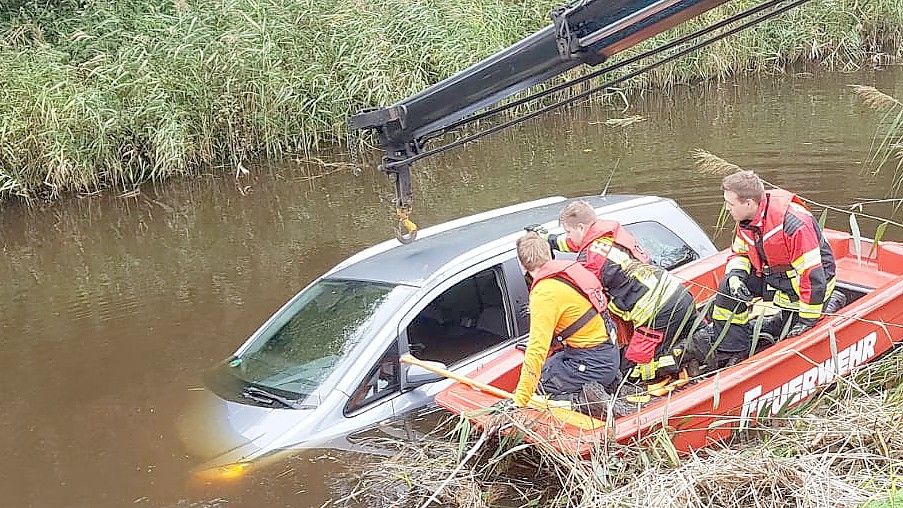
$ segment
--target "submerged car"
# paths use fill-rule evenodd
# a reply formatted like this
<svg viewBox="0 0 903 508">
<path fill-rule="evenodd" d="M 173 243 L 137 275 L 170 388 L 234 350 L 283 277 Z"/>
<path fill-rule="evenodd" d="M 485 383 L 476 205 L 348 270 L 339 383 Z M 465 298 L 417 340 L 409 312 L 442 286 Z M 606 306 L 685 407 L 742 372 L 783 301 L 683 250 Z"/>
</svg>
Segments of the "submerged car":
<svg viewBox="0 0 903 508">
<path fill-rule="evenodd" d="M 189 451 L 207 460 L 199 470 L 209 476 L 232 477 L 285 452 L 310 447 L 355 448 L 348 435 L 432 404 L 435 396 L 452 382 L 398 360 L 405 353 L 439 363 L 456 373 L 471 373 L 511 348 L 528 333 L 528 318 L 521 310 L 528 302 L 528 289 L 515 252 L 515 242 L 526 225 L 543 224 L 551 231 L 558 231 L 557 216 L 569 199 L 553 197 L 478 214 L 422 230 L 417 241 L 403 246 L 396 240 L 386 241 L 350 257 L 300 291 L 259 328 L 233 355 L 207 373 L 207 389 L 182 424 L 199 430 L 190 433 Z M 656 264 L 670 270 L 718 252 L 700 226 L 669 199 L 647 196 L 586 197 L 602 218 L 620 221 L 638 240 Z"/>
</svg>

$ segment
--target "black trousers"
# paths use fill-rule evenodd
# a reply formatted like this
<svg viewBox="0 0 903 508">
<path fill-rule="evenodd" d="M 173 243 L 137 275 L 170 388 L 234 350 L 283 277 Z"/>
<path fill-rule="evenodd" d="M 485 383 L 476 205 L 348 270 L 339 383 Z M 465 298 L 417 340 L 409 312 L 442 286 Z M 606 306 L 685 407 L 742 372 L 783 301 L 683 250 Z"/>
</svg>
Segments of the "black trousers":
<svg viewBox="0 0 903 508">
<path fill-rule="evenodd" d="M 730 296 L 730 290 L 727 276 L 720 283 L 712 311 L 712 318 L 714 337 L 719 338 L 727 325 L 728 329 L 717 348 L 717 352 L 730 354 L 743 353 L 749 354 L 752 345 L 755 321 L 750 319 L 749 314 L 751 308 L 747 302 L 740 301 Z M 769 325 L 762 328 L 762 332 L 766 333 L 774 337 L 778 337 L 784 328 L 793 326 L 798 319 L 798 313 L 787 310 L 780 310 L 780 319 L 772 319 L 765 321 Z M 751 275 L 745 278 L 745 284 L 753 296 L 760 296 L 765 301 L 773 301 L 777 289 L 769 286 L 761 276 Z M 784 291 L 790 297 L 795 299 L 795 293 Z"/>
<path fill-rule="evenodd" d="M 660 307 L 650 323 L 646 327 L 662 334 L 662 339 L 656 348 L 653 358 L 657 359 L 664 355 L 670 354 L 673 347 L 691 335 L 698 316 L 693 297 L 687 289 L 683 288 L 667 299 Z M 635 366 L 635 362 L 627 359 L 624 355 L 628 348 L 622 350 L 620 371 L 625 374 Z M 643 339 L 636 335 L 630 341 Z"/>
<path fill-rule="evenodd" d="M 692 329 L 697 317 L 695 302 L 690 292 L 683 288 L 673 295 L 663 304 L 654 317 L 649 327 L 664 334 L 664 338 L 656 353 L 656 357 L 669 352 L 672 347 L 686 337 L 691 335 Z"/>
<path fill-rule="evenodd" d="M 542 393 L 552 396 L 566 395 L 576 393 L 582 390 L 583 386 L 591 382 L 599 383 L 608 390 L 615 387 L 620 381 L 619 364 L 620 354 L 617 346 L 610 341 L 591 348 L 577 348 L 567 347 L 557 352 L 547 359 L 542 370 L 540 380 L 540 388 Z"/>
</svg>

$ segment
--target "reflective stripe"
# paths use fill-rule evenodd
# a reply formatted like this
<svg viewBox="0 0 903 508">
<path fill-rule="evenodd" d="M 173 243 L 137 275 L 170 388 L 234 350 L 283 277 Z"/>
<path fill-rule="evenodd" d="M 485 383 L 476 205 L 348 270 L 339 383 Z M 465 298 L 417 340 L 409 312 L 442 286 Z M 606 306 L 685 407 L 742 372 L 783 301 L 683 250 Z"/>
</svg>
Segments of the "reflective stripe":
<svg viewBox="0 0 903 508">
<path fill-rule="evenodd" d="M 730 310 L 716 306 L 713 308 L 712 319 L 725 322 L 729 320 L 733 324 L 743 325 L 749 322 L 749 310 L 739 313 L 735 313 L 731 310 Z"/>
<path fill-rule="evenodd" d="M 750 237 L 747 234 L 745 230 L 739 228 L 737 237 L 741 238 L 747 245 L 751 245 L 754 244 L 754 240 Z M 747 246 L 747 250 L 748 252 L 748 248 Z"/>
<path fill-rule="evenodd" d="M 609 305 L 609 310 L 624 320 L 632 322 L 636 326 L 642 326 L 650 322 L 664 303 L 683 287 L 679 280 L 663 271 L 659 272 L 647 266 L 632 270 L 629 276 L 649 288 L 647 292 L 637 300 L 632 309 L 620 309 L 610 300 Z M 622 256 L 630 263 L 636 263 L 627 254 L 616 248 L 611 250 L 609 258 L 613 261 Z"/>
<path fill-rule="evenodd" d="M 783 224 L 780 224 L 771 230 L 765 233 L 762 237 L 762 241 L 763 243 L 773 236 L 779 232 L 781 232 L 783 228 Z"/>
<path fill-rule="evenodd" d="M 822 314 L 824 303 L 830 296 L 834 292 L 836 284 L 836 278 L 833 278 L 828 281 L 826 285 L 824 301 L 818 304 L 812 304 L 800 301 L 798 306 L 799 308 L 799 315 L 801 318 L 816 319 L 820 318 Z"/>
<path fill-rule="evenodd" d="M 744 272 L 748 274 L 751 272 L 751 263 L 747 257 L 743 256 L 736 256 L 731 258 L 730 258 L 726 266 L 726 272 L 730 272 L 734 270 L 739 270 Z"/>
<path fill-rule="evenodd" d="M 734 240 L 731 247 L 732 251 L 736 253 L 741 254 L 749 252 L 749 243 L 739 236 L 735 236 Z"/>
<path fill-rule="evenodd" d="M 814 319 L 818 319 L 821 315 L 823 308 L 823 304 L 808 304 L 804 302 L 799 302 L 799 315 L 801 318 Z"/>
<path fill-rule="evenodd" d="M 788 295 L 784 291 L 776 290 L 774 297 L 773 302 L 776 306 L 786 310 L 797 310 L 799 307 L 799 301 L 795 301 Z"/>
<path fill-rule="evenodd" d="M 603 256 L 609 259 L 615 260 L 615 262 L 620 263 L 620 259 L 616 260 L 616 256 L 609 252 L 621 252 L 626 259 L 630 259 L 628 255 L 619 249 L 612 249 L 612 242 L 606 238 L 595 240 L 588 248 L 589 251 Z"/>
<path fill-rule="evenodd" d="M 657 366 L 653 360 L 652 362 L 638 364 L 629 372 L 629 377 L 634 378 L 638 378 L 643 381 L 647 381 L 655 378 Z"/>
<path fill-rule="evenodd" d="M 604 255 L 610 261 L 624 268 L 625 263 L 632 261 L 632 257 L 627 252 L 620 248 L 612 248 L 612 244 L 610 242 L 598 241 L 589 247 L 591 251 Z"/>
<path fill-rule="evenodd" d="M 799 296 L 801 295 L 800 278 L 796 271 L 791 270 L 785 273 L 790 282 L 792 287 L 795 294 Z"/>
<path fill-rule="evenodd" d="M 556 236 L 555 241 L 556 241 L 557 249 L 561 252 L 571 252 L 568 246 L 566 234 L 561 234 Z"/>
<path fill-rule="evenodd" d="M 792 209 L 795 213 L 799 213 L 804 214 L 808 216 L 812 216 L 811 211 L 801 204 L 794 201 L 791 201 L 788 208 Z"/>
<path fill-rule="evenodd" d="M 790 264 L 799 272 L 802 272 L 810 268 L 821 265 L 820 247 L 815 247 L 815 248 L 804 253 Z"/>
</svg>

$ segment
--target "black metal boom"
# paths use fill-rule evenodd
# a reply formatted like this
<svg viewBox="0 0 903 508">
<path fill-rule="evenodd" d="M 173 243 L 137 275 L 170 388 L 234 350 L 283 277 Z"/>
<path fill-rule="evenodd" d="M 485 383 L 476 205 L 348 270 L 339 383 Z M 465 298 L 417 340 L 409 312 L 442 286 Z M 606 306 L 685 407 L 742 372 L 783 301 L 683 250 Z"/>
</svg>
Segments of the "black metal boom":
<svg viewBox="0 0 903 508">
<path fill-rule="evenodd" d="M 409 159 L 423 151 L 425 141 L 445 132 L 446 128 L 521 91 L 582 65 L 595 66 L 621 51 L 730 0 L 581 0 L 551 11 L 552 24 L 476 64 L 389 107 L 362 111 L 348 119 L 348 126 L 351 131 L 372 129 L 376 131 L 380 147 L 384 152 L 382 168 L 395 182 L 396 206 L 405 221 L 413 202 Z"/>
</svg>

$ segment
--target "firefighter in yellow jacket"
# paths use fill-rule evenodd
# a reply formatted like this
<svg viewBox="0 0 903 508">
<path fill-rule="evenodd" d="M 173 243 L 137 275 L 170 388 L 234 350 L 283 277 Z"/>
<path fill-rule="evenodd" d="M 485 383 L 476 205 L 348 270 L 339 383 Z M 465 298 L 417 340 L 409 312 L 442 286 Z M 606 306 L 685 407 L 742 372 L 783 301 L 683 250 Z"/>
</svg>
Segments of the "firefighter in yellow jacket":
<svg viewBox="0 0 903 508">
<path fill-rule="evenodd" d="M 539 387 L 543 393 L 557 399 L 569 400 L 580 403 L 592 402 L 613 391 L 620 378 L 618 348 L 609 335 L 603 315 L 606 311 L 606 301 L 598 278 L 577 262 L 552 260 L 548 242 L 532 231 L 517 241 L 517 252 L 520 263 L 533 279 L 529 296 L 530 328 L 524 361 L 513 399 L 516 406 L 524 407 Z M 546 359 L 553 342 L 561 344 L 564 348 Z"/>
</svg>

